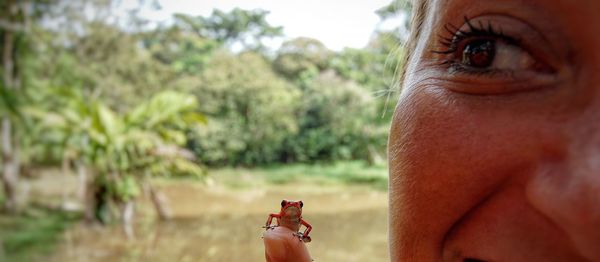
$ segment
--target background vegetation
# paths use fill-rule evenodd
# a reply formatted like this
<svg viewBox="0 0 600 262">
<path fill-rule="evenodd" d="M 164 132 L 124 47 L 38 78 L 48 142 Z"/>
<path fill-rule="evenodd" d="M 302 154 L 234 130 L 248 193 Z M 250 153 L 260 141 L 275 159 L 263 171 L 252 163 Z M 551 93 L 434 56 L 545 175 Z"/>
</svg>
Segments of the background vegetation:
<svg viewBox="0 0 600 262">
<path fill-rule="evenodd" d="M 209 16 L 175 14 L 168 24 L 151 24 L 134 10 L 124 17 L 115 13 L 121 1 L 0 0 L 0 50 L 2 59 L 0 113 L 2 120 L 2 190 L 0 197 L 3 213 L 0 217 L 0 259 L 27 260 L 36 258 L 25 254 L 49 252 L 63 230 L 82 218 L 90 224 L 120 224 L 129 239 L 134 237 L 135 222 L 136 203 L 146 201 L 163 220 L 173 216 L 164 193 L 171 183 L 197 183 L 211 187 L 216 183 L 233 189 L 267 188 L 271 185 L 299 184 L 306 188 L 331 185 L 367 185 L 369 190 L 386 191 L 385 154 L 387 131 L 397 94 L 394 84 L 401 66 L 403 30 L 376 31 L 366 48 L 332 51 L 318 40 L 304 37 L 287 40 L 275 51 L 264 45 L 266 39 L 283 37 L 282 27 L 267 23 L 268 12 L 261 10 L 216 10 Z M 51 187 L 48 181 L 59 181 L 66 176 L 74 177 L 74 183 L 47 194 L 36 195 L 31 185 L 38 179 L 43 190 Z M 407 10 L 403 1 L 396 0 L 378 10 L 378 15 L 384 20 Z M 140 7 L 157 3 L 140 1 Z M 59 196 L 61 201 L 52 202 L 51 196 Z"/>
</svg>

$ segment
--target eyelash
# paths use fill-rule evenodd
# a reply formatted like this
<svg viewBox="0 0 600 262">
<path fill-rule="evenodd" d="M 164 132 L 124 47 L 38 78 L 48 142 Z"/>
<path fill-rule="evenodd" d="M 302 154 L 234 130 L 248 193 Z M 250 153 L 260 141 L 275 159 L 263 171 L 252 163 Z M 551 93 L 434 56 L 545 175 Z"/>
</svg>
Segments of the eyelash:
<svg viewBox="0 0 600 262">
<path fill-rule="evenodd" d="M 467 30 L 462 30 L 450 23 L 448 23 L 443 27 L 450 36 L 439 35 L 439 43 L 445 48 L 441 50 L 432 50 L 433 53 L 439 54 L 447 56 L 439 65 L 445 65 L 452 69 L 455 72 L 462 72 L 474 74 L 488 74 L 503 73 L 493 69 L 487 70 L 473 70 L 463 65 L 458 61 L 459 57 L 456 53 L 462 42 L 469 39 L 484 39 L 501 40 L 508 44 L 519 46 L 520 40 L 506 35 L 495 27 L 491 21 L 487 21 L 487 25 L 480 21 L 476 24 L 473 24 L 469 18 L 465 16 L 464 19 L 464 23 L 468 26 Z"/>
</svg>

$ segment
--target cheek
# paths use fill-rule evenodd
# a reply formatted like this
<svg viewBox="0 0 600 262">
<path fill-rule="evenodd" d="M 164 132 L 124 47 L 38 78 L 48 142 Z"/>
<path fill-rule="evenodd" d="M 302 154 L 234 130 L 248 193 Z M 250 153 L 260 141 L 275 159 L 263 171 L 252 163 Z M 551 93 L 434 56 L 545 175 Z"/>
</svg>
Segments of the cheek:
<svg viewBox="0 0 600 262">
<path fill-rule="evenodd" d="M 444 236 L 454 223 L 511 177 L 520 176 L 524 177 L 535 168 L 534 164 L 545 143 L 545 135 L 541 123 L 534 118 L 521 121 L 515 116 L 519 114 L 515 108 L 502 104 L 494 106 L 484 99 L 455 94 L 440 88 L 418 87 L 404 93 L 397 108 L 390 135 L 389 152 L 390 174 L 390 239 L 393 257 L 409 259 L 416 257 L 434 260 L 438 260 Z"/>
</svg>

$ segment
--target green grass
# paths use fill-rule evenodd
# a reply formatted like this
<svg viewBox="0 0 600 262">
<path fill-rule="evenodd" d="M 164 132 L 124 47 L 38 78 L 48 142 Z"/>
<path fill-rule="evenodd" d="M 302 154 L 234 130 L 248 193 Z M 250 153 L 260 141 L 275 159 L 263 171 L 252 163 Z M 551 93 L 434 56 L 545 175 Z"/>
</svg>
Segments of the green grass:
<svg viewBox="0 0 600 262">
<path fill-rule="evenodd" d="M 387 190 L 388 177 L 387 174 L 387 167 L 382 165 L 376 166 L 370 166 L 360 161 L 347 161 L 345 162 L 338 162 L 331 164 L 300 164 L 276 165 L 267 167 L 249 168 L 230 168 L 212 169 L 208 171 L 212 178 L 228 186 L 235 188 L 242 188 L 260 185 L 275 185 L 299 183 L 313 183 L 323 185 L 366 185 L 378 190 Z"/>
<path fill-rule="evenodd" d="M 0 239 L 3 245 L 3 249 L 6 261 L 32 261 L 44 255 L 52 252 L 59 239 L 60 234 L 73 222 L 79 219 L 79 215 L 71 213 L 67 213 L 59 211 L 53 211 L 41 208 L 31 207 L 21 214 L 17 215 L 8 215 L 0 214 Z"/>
</svg>

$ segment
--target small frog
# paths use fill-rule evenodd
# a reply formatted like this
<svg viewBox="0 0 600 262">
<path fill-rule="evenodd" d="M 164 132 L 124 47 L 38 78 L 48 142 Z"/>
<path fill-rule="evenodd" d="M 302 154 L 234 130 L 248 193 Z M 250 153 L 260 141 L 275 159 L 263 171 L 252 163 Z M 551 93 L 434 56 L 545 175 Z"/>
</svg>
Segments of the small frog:
<svg viewBox="0 0 600 262">
<path fill-rule="evenodd" d="M 304 220 L 302 218 L 302 211 L 303 203 L 302 201 L 298 201 L 282 200 L 281 205 L 281 209 L 279 214 L 274 213 L 270 214 L 264 227 L 266 230 L 273 229 L 278 226 L 285 223 L 284 226 L 289 227 L 294 231 L 296 231 L 295 236 L 299 237 L 300 240 L 306 242 L 311 242 L 311 238 L 309 234 L 312 229 L 312 226 Z M 271 225 L 273 217 L 277 219 L 277 226 Z M 300 226 L 302 225 L 306 227 L 305 232 L 299 232 Z"/>
</svg>

